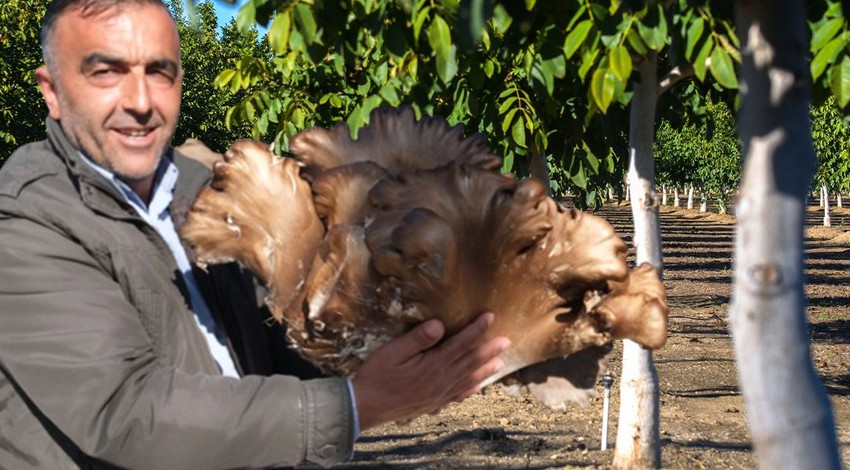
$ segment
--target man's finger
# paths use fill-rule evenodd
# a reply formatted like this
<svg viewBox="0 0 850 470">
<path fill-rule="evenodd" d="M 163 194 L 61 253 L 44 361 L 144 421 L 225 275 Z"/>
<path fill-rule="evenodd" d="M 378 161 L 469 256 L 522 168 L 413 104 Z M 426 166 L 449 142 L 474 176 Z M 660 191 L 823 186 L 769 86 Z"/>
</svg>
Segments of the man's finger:
<svg viewBox="0 0 850 470">
<path fill-rule="evenodd" d="M 397 358 L 396 363 L 401 364 L 415 356 L 437 344 L 443 336 L 445 331 L 443 324 L 438 320 L 432 319 L 421 323 L 405 334 L 385 344 L 380 350 L 382 354 Z"/>
<path fill-rule="evenodd" d="M 495 317 L 492 312 L 487 312 L 480 315 L 471 323 L 462 330 L 447 340 L 439 349 L 439 353 L 446 364 L 451 364 L 461 358 L 466 356 L 473 347 L 478 343 L 480 338 L 492 324 Z"/>
</svg>

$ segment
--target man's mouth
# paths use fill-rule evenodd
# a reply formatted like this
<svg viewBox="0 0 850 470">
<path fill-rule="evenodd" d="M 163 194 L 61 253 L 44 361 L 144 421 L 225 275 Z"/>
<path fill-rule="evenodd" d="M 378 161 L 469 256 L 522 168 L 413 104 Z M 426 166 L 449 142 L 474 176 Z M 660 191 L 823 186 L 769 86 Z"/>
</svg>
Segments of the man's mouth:
<svg viewBox="0 0 850 470">
<path fill-rule="evenodd" d="M 117 131 L 123 135 L 133 138 L 141 138 L 147 136 L 153 129 L 117 129 Z"/>
</svg>

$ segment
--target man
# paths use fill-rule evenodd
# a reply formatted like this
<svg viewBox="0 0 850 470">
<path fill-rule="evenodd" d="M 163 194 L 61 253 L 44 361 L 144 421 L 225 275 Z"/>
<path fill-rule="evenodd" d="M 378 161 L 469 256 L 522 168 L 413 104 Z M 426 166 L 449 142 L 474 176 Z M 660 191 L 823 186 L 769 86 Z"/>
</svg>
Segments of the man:
<svg viewBox="0 0 850 470">
<path fill-rule="evenodd" d="M 259 309 L 251 277 L 234 265 L 214 266 L 205 274 L 189 265 L 187 254 L 176 237 L 184 212 L 210 176 L 208 169 L 169 148 L 179 112 L 182 74 L 179 61 L 179 40 L 173 19 L 160 0 L 59 0 L 52 3 L 44 19 L 42 42 L 46 67 L 38 69 L 37 77 L 49 110 L 47 140 L 20 147 L 0 172 L 0 468 L 122 468 L 191 469 L 281 466 L 310 461 L 327 466 L 349 458 L 357 432 L 390 421 L 406 421 L 467 397 L 502 364 L 497 355 L 507 346 L 507 339 L 479 340 L 493 318 L 486 313 L 461 332 L 441 342 L 444 329 L 438 321 L 428 321 L 374 353 L 351 381 L 339 378 L 304 379 L 272 374 L 282 366 Z"/>
</svg>

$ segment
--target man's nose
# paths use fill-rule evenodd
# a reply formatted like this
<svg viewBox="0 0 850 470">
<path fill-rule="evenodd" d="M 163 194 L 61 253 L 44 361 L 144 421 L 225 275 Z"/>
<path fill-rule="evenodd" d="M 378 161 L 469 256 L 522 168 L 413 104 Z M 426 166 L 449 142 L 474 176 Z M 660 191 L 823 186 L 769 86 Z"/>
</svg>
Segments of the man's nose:
<svg viewBox="0 0 850 470">
<path fill-rule="evenodd" d="M 132 71 L 126 75 L 124 86 L 124 98 L 123 102 L 126 111 L 139 115 L 148 114 L 151 110 L 152 103 L 150 87 L 148 83 L 146 74 L 142 71 Z"/>
</svg>

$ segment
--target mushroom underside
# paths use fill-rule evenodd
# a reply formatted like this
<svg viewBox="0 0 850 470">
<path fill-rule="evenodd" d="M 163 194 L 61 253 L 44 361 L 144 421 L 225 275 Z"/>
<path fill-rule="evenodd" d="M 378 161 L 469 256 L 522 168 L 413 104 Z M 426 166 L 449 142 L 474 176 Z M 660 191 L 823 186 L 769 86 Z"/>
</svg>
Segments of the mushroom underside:
<svg viewBox="0 0 850 470">
<path fill-rule="evenodd" d="M 458 331 L 484 310 L 495 312 L 495 321 L 484 337 L 508 336 L 512 346 L 501 354 L 506 366 L 484 383 L 500 382 L 513 391 L 525 387 L 545 405 L 561 410 L 567 402 L 583 402 L 595 387 L 598 376 L 605 372 L 607 354 L 614 339 L 629 338 L 648 348 L 659 348 L 666 340 L 667 307 L 664 288 L 655 269 L 646 265 L 631 270 L 626 263 L 626 246 L 606 221 L 592 214 L 565 208 L 549 197 L 541 181 L 498 174 L 501 160 L 484 147 L 482 137 L 463 138 L 461 130 L 436 117 L 417 121 L 410 110 L 377 109 L 357 141 L 350 138 L 347 128 L 311 129 L 292 138 L 290 147 L 296 158 L 276 158 L 261 143 L 238 141 L 216 166 L 213 182 L 197 199 L 181 232 L 193 247 L 200 264 L 238 260 L 254 271 L 269 287 L 268 303 L 276 320 L 286 323 L 291 346 L 326 372 L 351 376 L 374 349 L 426 319 L 439 318 L 450 334 Z"/>
</svg>

